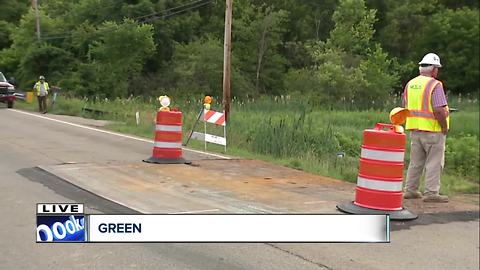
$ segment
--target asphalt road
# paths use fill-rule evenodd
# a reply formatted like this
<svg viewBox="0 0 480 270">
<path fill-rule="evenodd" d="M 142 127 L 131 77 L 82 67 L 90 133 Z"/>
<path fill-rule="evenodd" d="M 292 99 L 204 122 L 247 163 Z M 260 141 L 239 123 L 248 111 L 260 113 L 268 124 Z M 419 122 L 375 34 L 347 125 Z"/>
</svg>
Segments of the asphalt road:
<svg viewBox="0 0 480 270">
<path fill-rule="evenodd" d="M 102 199 L 84 193 L 76 187 L 58 182 L 52 185 L 44 185 L 46 176 L 36 174 L 37 181 L 31 181 L 29 175 L 35 174 L 35 167 L 39 165 L 50 165 L 71 162 L 106 162 L 118 160 L 136 161 L 149 157 L 152 146 L 144 142 L 109 135 L 44 120 L 2 108 L 0 108 L 0 229 L 0 269 L 182 269 L 323 269 L 319 265 L 265 244 L 237 245 L 201 244 L 35 244 L 35 204 L 41 202 L 63 202 L 86 201 L 86 212 L 126 213 L 121 207 L 106 204 Z M 189 158 L 203 158 L 195 154 L 187 153 Z"/>
<path fill-rule="evenodd" d="M 101 162 L 105 163 L 119 161 L 133 162 L 149 157 L 152 146 L 145 142 L 94 131 L 43 119 L 16 111 L 0 108 L 0 239 L 0 269 L 203 269 L 433 269 L 479 269 L 479 233 L 478 212 L 469 218 L 447 219 L 437 222 L 415 226 L 397 226 L 397 231 L 392 232 L 392 243 L 386 244 L 196 244 L 35 244 L 35 204 L 41 202 L 73 202 L 81 200 L 86 203 L 86 212 L 125 213 L 132 210 L 123 208 L 38 171 L 35 167 L 41 165 L 52 165 L 73 162 Z M 199 159 L 207 157 L 191 152 L 185 152 L 188 159 Z"/>
</svg>

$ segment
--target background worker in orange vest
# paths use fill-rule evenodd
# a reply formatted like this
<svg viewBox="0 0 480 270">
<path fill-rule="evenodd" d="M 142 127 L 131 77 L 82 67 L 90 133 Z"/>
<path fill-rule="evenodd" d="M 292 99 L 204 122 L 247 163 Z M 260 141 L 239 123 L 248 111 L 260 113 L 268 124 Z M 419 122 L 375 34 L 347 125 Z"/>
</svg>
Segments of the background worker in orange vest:
<svg viewBox="0 0 480 270">
<path fill-rule="evenodd" d="M 47 82 L 45 82 L 45 77 L 43 76 L 39 76 L 39 81 L 37 81 L 33 87 L 37 95 L 39 107 L 39 112 L 45 114 L 47 111 L 47 97 L 49 90 L 49 86 Z"/>
<path fill-rule="evenodd" d="M 436 79 L 441 65 L 439 56 L 433 53 L 427 53 L 419 63 L 419 69 L 420 75 L 409 81 L 406 86 L 404 92 L 404 106 L 411 112 L 406 121 L 406 129 L 411 131 L 411 139 L 410 162 L 408 169 L 404 197 L 406 199 L 411 199 L 422 198 L 422 194 L 418 190 L 423 171 L 425 171 L 425 190 L 423 200 L 425 202 L 448 202 L 448 197 L 439 194 L 440 188 L 440 177 L 444 165 L 445 143 L 449 127 L 448 106 L 442 82 Z"/>
</svg>

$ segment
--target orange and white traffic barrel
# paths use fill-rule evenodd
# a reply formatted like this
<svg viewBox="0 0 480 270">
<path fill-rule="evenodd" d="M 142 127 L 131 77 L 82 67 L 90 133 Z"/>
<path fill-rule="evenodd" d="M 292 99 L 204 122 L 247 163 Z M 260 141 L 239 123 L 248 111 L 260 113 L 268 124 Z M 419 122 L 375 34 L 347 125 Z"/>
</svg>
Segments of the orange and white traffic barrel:
<svg viewBox="0 0 480 270">
<path fill-rule="evenodd" d="M 417 218 L 417 215 L 403 208 L 402 204 L 403 200 L 402 185 L 406 139 L 406 135 L 402 132 L 396 132 L 396 125 L 377 123 L 374 129 L 365 129 L 363 135 L 364 135 L 361 153 L 355 198 L 355 201 L 336 206 L 341 210 L 348 213 L 359 214 L 390 214 L 391 219 L 407 220 Z"/>
<path fill-rule="evenodd" d="M 157 112 L 154 144 L 152 157 L 143 161 L 150 163 L 169 164 L 184 163 L 188 163 L 182 156 L 182 113 L 178 111 L 161 111 L 163 110 Z"/>
</svg>

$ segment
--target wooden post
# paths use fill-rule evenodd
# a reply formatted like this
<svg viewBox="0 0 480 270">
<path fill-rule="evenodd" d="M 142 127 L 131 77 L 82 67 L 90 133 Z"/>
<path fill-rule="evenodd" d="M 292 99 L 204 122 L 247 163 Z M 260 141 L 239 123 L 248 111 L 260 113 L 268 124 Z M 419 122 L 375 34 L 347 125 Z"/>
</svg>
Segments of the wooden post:
<svg viewBox="0 0 480 270">
<path fill-rule="evenodd" d="M 225 119 L 228 125 L 228 120 L 230 113 L 230 108 L 231 94 L 230 87 L 231 53 L 231 35 L 232 13 L 232 5 L 233 0 L 226 0 L 225 21 L 224 44 L 224 59 L 223 82 L 223 100 L 225 116 Z"/>
<path fill-rule="evenodd" d="M 40 23 L 40 17 L 38 9 L 38 0 L 32 0 L 32 5 L 34 6 L 36 19 L 36 26 L 37 38 L 39 42 L 41 40 Z"/>
</svg>

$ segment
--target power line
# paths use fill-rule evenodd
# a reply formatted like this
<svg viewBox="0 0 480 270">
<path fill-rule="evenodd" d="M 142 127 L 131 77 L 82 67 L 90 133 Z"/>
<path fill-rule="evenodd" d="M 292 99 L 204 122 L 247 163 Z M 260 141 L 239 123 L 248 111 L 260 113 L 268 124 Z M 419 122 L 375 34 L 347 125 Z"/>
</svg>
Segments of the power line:
<svg viewBox="0 0 480 270">
<path fill-rule="evenodd" d="M 196 0 L 198 1 L 193 1 L 180 6 L 178 6 L 171 8 L 149 14 L 136 17 L 130 19 L 135 19 L 133 20 L 145 18 L 157 15 L 163 13 L 165 13 L 172 10 L 180 8 L 185 7 L 196 4 L 197 3 L 205 2 L 205 0 Z M 210 2 L 209 0 L 208 2 Z"/>
<path fill-rule="evenodd" d="M 188 8 L 171 13 L 161 16 L 155 16 L 151 18 L 141 21 L 144 22 L 151 22 L 160 19 L 166 19 L 174 16 L 175 15 L 182 13 L 187 12 L 191 10 L 196 9 L 200 7 L 208 5 L 214 2 L 210 0 L 202 3 L 200 3 L 197 5 L 192 6 Z"/>
<path fill-rule="evenodd" d="M 198 1 L 193 1 L 189 3 L 171 8 L 167 9 L 157 12 L 149 14 L 131 18 L 130 19 L 136 20 L 146 18 L 148 18 L 144 20 L 140 20 L 140 22 L 145 23 L 154 21 L 160 19 L 166 19 L 172 17 L 175 15 L 193 10 L 197 8 L 211 4 L 215 1 L 211 0 L 196 0 Z M 45 40 L 61 39 L 69 37 L 71 32 L 65 32 L 55 35 L 46 35 L 41 39 Z M 171 13 L 168 12 L 178 10 Z M 158 16 L 162 14 L 162 16 Z"/>
</svg>

